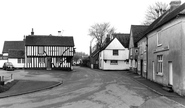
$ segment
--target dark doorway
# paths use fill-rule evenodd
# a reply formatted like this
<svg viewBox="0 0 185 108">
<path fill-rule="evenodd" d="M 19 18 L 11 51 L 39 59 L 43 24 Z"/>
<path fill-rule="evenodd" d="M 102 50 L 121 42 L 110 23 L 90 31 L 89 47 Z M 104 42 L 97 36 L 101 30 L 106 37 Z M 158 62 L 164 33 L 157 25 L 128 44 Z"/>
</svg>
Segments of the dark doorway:
<svg viewBox="0 0 185 108">
<path fill-rule="evenodd" d="M 142 77 L 143 75 L 143 60 L 141 60 L 140 65 L 140 71 Z"/>
<path fill-rule="evenodd" d="M 47 57 L 47 70 L 51 70 L 52 66 L 51 61 L 52 63 L 52 58 L 51 57 Z"/>
</svg>

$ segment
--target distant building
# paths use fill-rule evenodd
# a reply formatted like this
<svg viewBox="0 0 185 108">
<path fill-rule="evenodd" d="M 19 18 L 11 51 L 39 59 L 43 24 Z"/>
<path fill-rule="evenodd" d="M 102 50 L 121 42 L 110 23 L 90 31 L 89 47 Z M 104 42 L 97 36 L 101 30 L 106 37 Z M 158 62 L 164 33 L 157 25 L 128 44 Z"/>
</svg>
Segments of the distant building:
<svg viewBox="0 0 185 108">
<path fill-rule="evenodd" d="M 132 71 L 136 72 L 137 70 L 137 64 L 139 64 L 139 65 L 143 63 L 138 63 L 138 48 L 136 42 L 137 42 L 140 37 L 141 39 L 142 33 L 149 27 L 145 25 L 131 25 L 130 32 L 129 48 L 129 59 L 130 71 Z"/>
<path fill-rule="evenodd" d="M 14 67 L 19 68 L 24 68 L 24 63 L 25 59 L 24 54 L 25 49 L 24 48 L 24 41 L 5 41 L 4 44 L 2 54 L 2 59 L 0 61 L 0 67 L 2 67 L 4 62 L 12 62 L 14 66 Z"/>
</svg>

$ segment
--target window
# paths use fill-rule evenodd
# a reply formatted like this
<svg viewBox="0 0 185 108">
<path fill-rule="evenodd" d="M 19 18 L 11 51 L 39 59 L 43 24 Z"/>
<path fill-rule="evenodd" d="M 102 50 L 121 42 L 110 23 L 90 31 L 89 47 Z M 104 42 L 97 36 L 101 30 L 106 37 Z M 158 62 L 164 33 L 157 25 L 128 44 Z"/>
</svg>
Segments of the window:
<svg viewBox="0 0 185 108">
<path fill-rule="evenodd" d="M 157 73 L 160 75 L 164 74 L 163 73 L 163 55 L 157 55 Z"/>
<path fill-rule="evenodd" d="M 45 63 L 45 59 L 42 57 L 43 58 L 38 58 L 38 62 L 41 63 Z"/>
<path fill-rule="evenodd" d="M 22 59 L 22 63 L 25 63 L 25 59 Z"/>
<path fill-rule="evenodd" d="M 116 60 L 111 60 L 110 63 L 112 65 L 118 65 L 118 61 Z"/>
<path fill-rule="evenodd" d="M 132 49 L 130 49 L 130 55 L 132 55 Z"/>
<path fill-rule="evenodd" d="M 27 58 L 27 63 L 32 63 L 32 59 L 31 58 Z"/>
<path fill-rule="evenodd" d="M 57 63 L 60 63 L 61 61 L 60 57 L 57 57 L 56 59 Z"/>
<path fill-rule="evenodd" d="M 25 59 L 21 58 L 19 58 L 18 61 L 18 63 L 25 63 Z"/>
<path fill-rule="evenodd" d="M 44 47 L 40 46 L 39 45 L 38 51 L 39 49 L 38 53 L 40 54 L 43 54 L 44 52 Z"/>
<path fill-rule="evenodd" d="M 146 72 L 146 61 L 143 61 L 143 72 Z"/>
<path fill-rule="evenodd" d="M 161 46 L 162 45 L 161 38 L 161 34 L 159 33 L 157 33 L 157 46 Z"/>
<path fill-rule="evenodd" d="M 113 55 L 119 55 L 118 50 L 113 50 Z"/>
<path fill-rule="evenodd" d="M 21 63 L 22 60 L 19 58 L 18 61 L 18 63 Z"/>
<path fill-rule="evenodd" d="M 138 71 L 140 71 L 140 59 L 138 62 Z"/>
</svg>

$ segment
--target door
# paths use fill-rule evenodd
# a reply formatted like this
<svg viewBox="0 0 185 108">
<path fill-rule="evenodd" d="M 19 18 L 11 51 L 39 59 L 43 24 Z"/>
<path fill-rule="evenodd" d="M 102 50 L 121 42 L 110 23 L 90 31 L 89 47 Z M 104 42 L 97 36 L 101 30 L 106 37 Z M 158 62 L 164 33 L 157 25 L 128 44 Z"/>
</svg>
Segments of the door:
<svg viewBox="0 0 185 108">
<path fill-rule="evenodd" d="M 152 61 L 152 65 L 153 77 L 153 81 L 155 81 L 155 66 L 154 61 Z"/>
<path fill-rule="evenodd" d="M 51 68 L 52 66 L 51 67 L 52 63 L 51 65 L 52 59 L 51 57 L 47 57 L 47 70 L 51 70 Z"/>
<path fill-rule="evenodd" d="M 141 77 L 143 73 L 143 60 L 142 59 L 140 63 L 140 67 Z"/>
<path fill-rule="evenodd" d="M 173 66 L 171 61 L 168 62 L 169 70 L 169 84 L 172 85 L 173 85 Z"/>
</svg>

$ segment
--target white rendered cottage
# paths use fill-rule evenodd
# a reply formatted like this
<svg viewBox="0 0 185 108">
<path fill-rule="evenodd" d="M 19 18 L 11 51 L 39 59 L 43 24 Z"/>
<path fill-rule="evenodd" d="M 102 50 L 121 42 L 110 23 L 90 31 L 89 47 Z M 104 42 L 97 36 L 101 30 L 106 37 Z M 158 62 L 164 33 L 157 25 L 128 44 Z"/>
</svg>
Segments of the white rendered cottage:
<svg viewBox="0 0 185 108">
<path fill-rule="evenodd" d="M 130 34 L 113 34 L 114 38 L 111 40 L 108 38 L 110 37 L 107 38 L 105 43 L 101 49 L 99 55 L 99 69 L 106 70 L 122 70 L 129 69 L 129 65 L 128 61 L 129 53 L 128 47 L 129 43 L 129 38 Z M 106 41 L 109 40 L 110 40 L 110 41 Z"/>
</svg>

